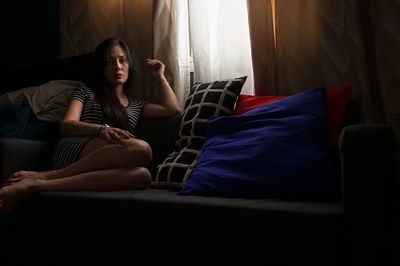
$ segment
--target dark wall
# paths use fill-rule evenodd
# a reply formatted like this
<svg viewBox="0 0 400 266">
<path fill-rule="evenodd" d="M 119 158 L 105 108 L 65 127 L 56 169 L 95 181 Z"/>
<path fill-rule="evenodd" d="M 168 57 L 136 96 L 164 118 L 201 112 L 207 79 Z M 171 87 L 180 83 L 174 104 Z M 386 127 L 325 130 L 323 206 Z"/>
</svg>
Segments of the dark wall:
<svg viewBox="0 0 400 266">
<path fill-rule="evenodd" d="M 59 0 L 42 0 L 38 1 L 20 0 L 13 1 L 6 1 L 2 6 L 0 13 L 1 45 L 2 54 L 1 65 L 1 70 L 6 70 L 30 66 L 52 61 L 59 58 L 60 52 L 59 15 Z"/>
</svg>

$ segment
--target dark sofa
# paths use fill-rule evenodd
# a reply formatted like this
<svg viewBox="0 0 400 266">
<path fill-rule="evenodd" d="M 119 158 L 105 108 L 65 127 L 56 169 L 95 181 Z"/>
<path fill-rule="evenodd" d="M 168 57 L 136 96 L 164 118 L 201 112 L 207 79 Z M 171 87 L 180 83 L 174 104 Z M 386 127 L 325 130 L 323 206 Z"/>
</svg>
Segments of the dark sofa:
<svg viewBox="0 0 400 266">
<path fill-rule="evenodd" d="M 337 152 L 338 166 L 342 176 L 342 201 L 337 203 L 327 202 L 300 202 L 271 199 L 244 199 L 192 196 L 178 196 L 175 191 L 152 189 L 144 191 L 39 193 L 26 199 L 10 213 L 0 215 L 1 236 L 1 265 L 121 265 L 296 265 L 300 264 L 333 265 L 355 264 L 370 265 L 390 265 L 391 222 L 393 206 L 394 158 L 395 140 L 392 128 L 383 124 L 360 124 L 346 125 L 341 134 L 339 150 Z M 31 68 L 11 71 L 1 78 L 1 93 L 58 79 L 80 80 L 85 83 L 90 77 L 90 53 Z M 2 181 L 15 170 L 24 169 L 40 170 L 49 167 L 54 141 L 2 138 L 0 142 L 0 176 Z M 140 122 L 135 135 L 149 142 L 155 155 L 151 165 L 153 173 L 157 164 L 173 149 L 179 128 L 180 116 L 163 119 L 147 119 Z"/>
</svg>

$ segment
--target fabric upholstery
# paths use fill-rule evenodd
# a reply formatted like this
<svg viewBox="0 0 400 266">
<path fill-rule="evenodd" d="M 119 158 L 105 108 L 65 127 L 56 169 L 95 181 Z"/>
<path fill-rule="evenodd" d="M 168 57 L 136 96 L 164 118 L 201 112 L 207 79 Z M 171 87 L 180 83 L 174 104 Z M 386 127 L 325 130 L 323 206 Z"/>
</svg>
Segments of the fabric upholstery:
<svg viewBox="0 0 400 266">
<path fill-rule="evenodd" d="M 0 138 L 20 138 L 28 122 L 32 112 L 29 106 L 23 105 L 25 106 L 21 106 L 8 102 L 0 104 Z"/>
<path fill-rule="evenodd" d="M 125 265 L 140 258 L 144 260 L 138 265 L 148 265 L 150 261 L 157 260 L 157 265 L 247 265 L 260 265 L 282 263 L 305 263 L 313 261 L 323 261 L 325 257 L 334 257 L 338 261 L 341 255 L 337 252 L 343 232 L 341 221 L 342 211 L 340 204 L 278 201 L 270 200 L 250 200 L 209 197 L 178 197 L 175 192 L 162 189 L 151 189 L 143 191 L 42 193 L 35 195 L 21 205 L 12 215 L 9 226 L 18 229 L 10 238 L 25 239 L 24 243 L 36 243 L 27 247 L 34 248 L 46 247 L 46 259 L 50 256 L 62 261 L 78 257 L 78 252 L 84 251 L 78 260 L 87 259 L 90 252 L 97 252 L 89 265 L 115 265 L 115 263 L 104 263 L 104 259 L 118 260 L 123 257 L 124 262 L 117 265 Z M 14 246 L 7 249 L 6 255 L 10 255 L 9 251 L 22 251 Z M 102 251 L 99 244 L 104 244 L 105 255 Z M 96 245 L 87 241 L 92 240 Z"/>
</svg>

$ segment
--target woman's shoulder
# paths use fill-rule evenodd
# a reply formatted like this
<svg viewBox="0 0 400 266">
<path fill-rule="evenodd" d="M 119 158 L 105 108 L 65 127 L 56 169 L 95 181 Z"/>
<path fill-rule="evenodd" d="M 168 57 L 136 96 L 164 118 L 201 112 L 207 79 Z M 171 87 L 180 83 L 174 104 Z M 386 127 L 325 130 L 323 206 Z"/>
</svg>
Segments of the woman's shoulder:
<svg viewBox="0 0 400 266">
<path fill-rule="evenodd" d="M 142 99 L 138 98 L 135 98 L 129 97 L 129 106 L 134 107 L 138 107 L 142 108 L 146 101 Z"/>
<path fill-rule="evenodd" d="M 85 93 L 94 94 L 94 90 L 91 88 L 87 86 L 79 86 L 75 88 L 75 90 L 80 91 Z"/>
<path fill-rule="evenodd" d="M 72 93 L 72 97 L 73 99 L 77 99 L 83 102 L 85 99 L 89 99 L 94 97 L 95 95 L 94 91 L 90 88 L 86 86 L 81 86 L 74 88 L 74 89 Z"/>
<path fill-rule="evenodd" d="M 75 93 L 78 93 L 86 95 L 86 96 L 95 95 L 95 93 L 93 89 L 89 87 L 85 86 L 78 86 L 80 87 L 76 87 L 74 90 Z"/>
</svg>

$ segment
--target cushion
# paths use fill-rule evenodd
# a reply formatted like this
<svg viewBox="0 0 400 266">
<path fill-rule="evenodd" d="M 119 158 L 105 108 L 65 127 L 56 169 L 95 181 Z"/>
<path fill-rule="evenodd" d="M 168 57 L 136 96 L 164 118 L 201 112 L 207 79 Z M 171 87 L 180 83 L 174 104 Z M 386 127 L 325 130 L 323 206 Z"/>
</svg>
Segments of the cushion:
<svg viewBox="0 0 400 266">
<path fill-rule="evenodd" d="M 211 116 L 227 116 L 231 115 L 239 95 L 247 77 L 243 77 L 226 80 L 221 80 L 210 82 L 195 83 L 186 101 L 180 127 L 178 139 L 175 144 L 175 150 L 158 166 L 157 173 L 152 183 L 153 187 L 159 187 L 182 188 L 187 181 L 193 169 L 197 163 L 198 159 L 206 138 L 206 132 L 208 120 Z"/>
<path fill-rule="evenodd" d="M 338 141 L 341 130 L 344 125 L 346 114 L 348 104 L 350 100 L 352 88 L 352 84 L 348 84 L 341 87 L 327 89 L 327 102 L 328 106 L 329 128 L 329 132 L 330 144 L 333 148 L 338 146 Z M 267 104 L 286 98 L 288 96 L 261 96 L 245 95 L 241 94 L 238 99 L 237 105 L 234 110 L 233 115 L 240 115 L 246 112 L 262 105 Z"/>
<path fill-rule="evenodd" d="M 72 91 L 77 87 L 83 87 L 84 85 L 81 81 L 63 80 L 54 80 L 46 83 L 42 84 L 33 90 L 25 91 L 24 94 L 30 105 L 32 110 L 38 119 L 49 122 L 60 122 L 62 121 L 67 110 Z"/>
<path fill-rule="evenodd" d="M 38 140 L 47 140 L 54 139 L 58 137 L 59 129 L 59 123 L 49 122 L 40 120 L 36 118 L 31 109 L 27 100 L 22 100 L 21 104 L 16 104 L 9 102 L 0 103 L 0 138 L 14 138 Z"/>
<path fill-rule="evenodd" d="M 5 102 L 0 105 L 0 138 L 20 138 L 28 122 L 32 112 L 29 106 L 25 105 L 17 105 L 10 102 Z"/>
<path fill-rule="evenodd" d="M 287 98 L 287 96 L 257 96 L 244 94 L 240 94 L 238 99 L 237 104 L 233 112 L 234 117 L 235 116 L 240 115 L 255 108 L 259 107 L 263 105 L 271 103 L 282 99 Z"/>
<path fill-rule="evenodd" d="M 330 146 L 338 146 L 339 138 L 342 129 L 345 123 L 347 109 L 350 99 L 352 91 L 352 86 L 353 85 L 349 84 L 342 87 L 333 88 L 327 90 L 327 102 L 329 122 L 329 130 Z"/>
<path fill-rule="evenodd" d="M 335 173 L 330 155 L 328 140 L 328 120 L 325 88 L 316 88 L 291 96 L 279 101 L 258 107 L 239 116 L 211 117 L 209 121 L 207 136 L 201 156 L 198 163 L 186 185 L 178 194 L 183 195 L 192 195 L 215 196 L 249 198 L 275 198 L 289 200 L 319 200 L 334 201 L 338 200 L 340 183 L 339 178 Z"/>
</svg>

